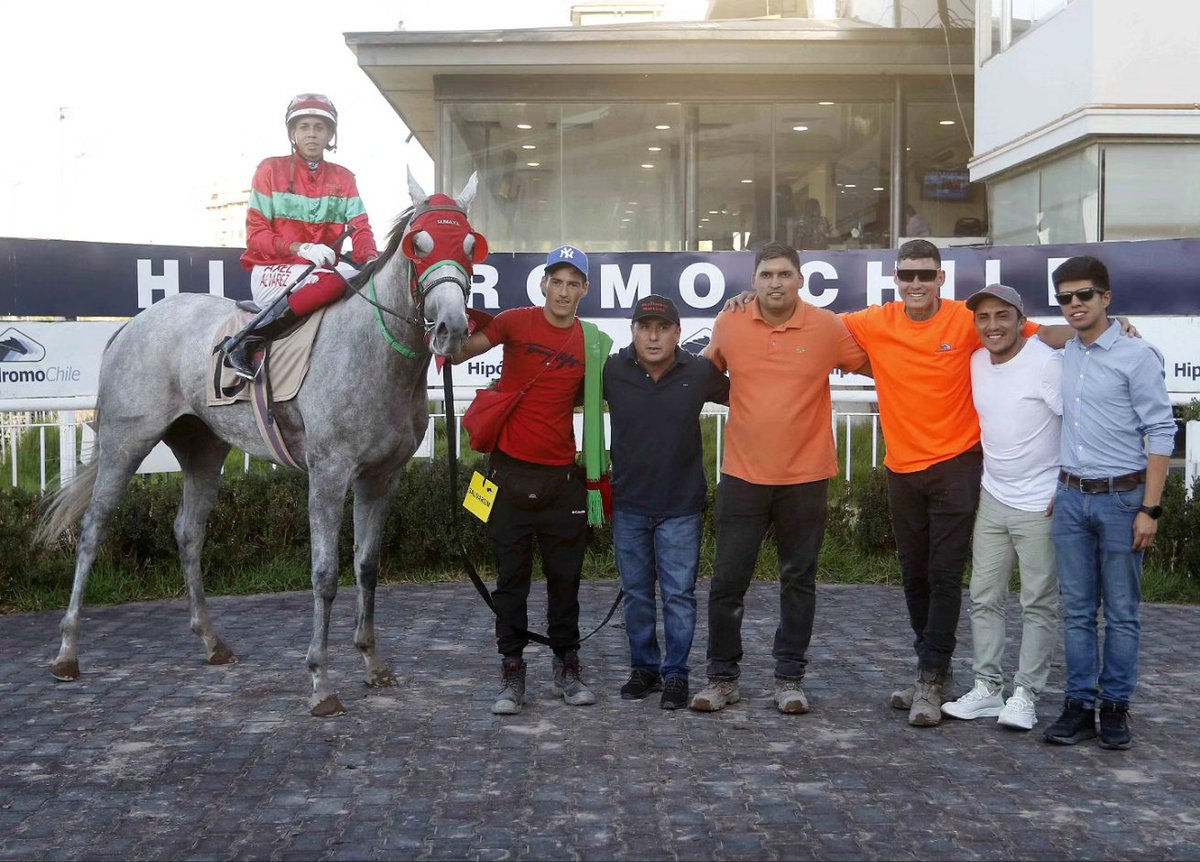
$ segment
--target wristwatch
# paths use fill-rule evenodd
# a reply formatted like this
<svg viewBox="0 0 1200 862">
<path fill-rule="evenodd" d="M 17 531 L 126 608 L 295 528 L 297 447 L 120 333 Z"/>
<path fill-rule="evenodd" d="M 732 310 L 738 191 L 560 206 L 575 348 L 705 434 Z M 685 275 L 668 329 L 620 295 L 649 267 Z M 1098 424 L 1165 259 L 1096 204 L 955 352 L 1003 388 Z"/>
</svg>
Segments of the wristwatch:
<svg viewBox="0 0 1200 862">
<path fill-rule="evenodd" d="M 1146 514 L 1151 518 L 1155 520 L 1159 519 L 1163 512 L 1163 508 L 1161 505 L 1149 506 L 1143 505 L 1139 507 L 1139 511 Z"/>
</svg>

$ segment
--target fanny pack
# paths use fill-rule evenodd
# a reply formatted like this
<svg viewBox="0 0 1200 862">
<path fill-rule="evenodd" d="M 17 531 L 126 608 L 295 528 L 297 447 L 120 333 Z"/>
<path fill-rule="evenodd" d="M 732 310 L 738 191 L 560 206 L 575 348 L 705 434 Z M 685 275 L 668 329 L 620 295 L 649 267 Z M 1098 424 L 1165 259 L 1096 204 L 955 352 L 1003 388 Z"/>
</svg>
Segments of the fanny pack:
<svg viewBox="0 0 1200 862">
<path fill-rule="evenodd" d="M 579 468 L 575 463 L 559 466 L 531 465 L 501 454 L 500 458 L 494 451 L 489 470 L 489 479 L 495 483 L 513 507 L 525 510 L 536 510 L 544 508 L 570 489 L 571 485 L 579 482 Z"/>
</svg>

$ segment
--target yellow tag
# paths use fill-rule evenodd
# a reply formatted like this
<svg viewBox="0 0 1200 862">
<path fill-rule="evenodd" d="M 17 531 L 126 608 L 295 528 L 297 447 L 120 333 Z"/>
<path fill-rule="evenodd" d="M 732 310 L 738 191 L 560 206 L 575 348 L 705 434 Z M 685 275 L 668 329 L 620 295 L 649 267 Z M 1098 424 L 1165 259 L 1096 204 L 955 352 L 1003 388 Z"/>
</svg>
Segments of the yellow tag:
<svg viewBox="0 0 1200 862">
<path fill-rule="evenodd" d="M 476 470 L 472 476 L 463 504 L 464 508 L 486 524 L 489 519 L 498 489 L 497 485 L 489 481 Z"/>
</svg>

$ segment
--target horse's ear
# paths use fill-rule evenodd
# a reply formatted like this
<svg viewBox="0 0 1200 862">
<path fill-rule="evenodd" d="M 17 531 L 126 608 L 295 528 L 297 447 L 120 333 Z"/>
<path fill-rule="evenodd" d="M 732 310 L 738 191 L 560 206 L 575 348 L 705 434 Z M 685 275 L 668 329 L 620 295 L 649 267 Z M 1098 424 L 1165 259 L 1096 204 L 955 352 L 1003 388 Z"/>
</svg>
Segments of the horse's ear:
<svg viewBox="0 0 1200 862">
<path fill-rule="evenodd" d="M 481 234 L 477 232 L 472 232 L 471 236 L 474 236 L 474 244 L 472 249 L 471 258 L 472 263 L 482 263 L 487 257 L 489 253 L 489 247 L 486 238 Z"/>
<path fill-rule="evenodd" d="M 472 172 L 463 189 L 455 199 L 462 211 L 467 212 L 477 193 L 478 183 L 477 172 Z"/>
<path fill-rule="evenodd" d="M 428 196 L 414 177 L 410 166 L 407 172 L 408 186 L 414 208 L 422 202 L 427 199 Z"/>
</svg>

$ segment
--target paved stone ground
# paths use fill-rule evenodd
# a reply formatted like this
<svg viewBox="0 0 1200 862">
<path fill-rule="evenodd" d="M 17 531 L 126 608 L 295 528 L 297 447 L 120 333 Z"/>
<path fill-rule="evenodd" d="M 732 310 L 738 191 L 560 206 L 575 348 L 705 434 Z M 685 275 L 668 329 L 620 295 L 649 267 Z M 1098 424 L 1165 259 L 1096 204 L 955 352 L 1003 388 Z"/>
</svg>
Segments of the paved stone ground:
<svg viewBox="0 0 1200 862">
<path fill-rule="evenodd" d="M 623 629 L 611 626 L 584 645 L 585 670 L 601 698 L 592 708 L 567 707 L 551 695 L 549 652 L 529 650 L 531 701 L 519 717 L 497 718 L 489 713 L 498 670 L 486 609 L 467 584 L 389 585 L 379 595 L 380 647 L 393 662 L 402 688 L 377 692 L 364 689 L 352 641 L 353 596 L 343 589 L 332 630 L 333 666 L 348 714 L 323 721 L 306 715 L 309 595 L 300 593 L 212 599 L 217 625 L 242 660 L 232 667 L 205 667 L 199 642 L 188 632 L 186 602 L 169 601 L 90 609 L 83 631 L 82 680 L 55 684 L 46 669 L 57 647 L 58 612 L 0 617 L 0 859 L 1193 859 L 1200 856 L 1200 702 L 1200 607 L 1145 606 L 1141 681 L 1134 713 L 1135 747 L 1125 752 L 1045 745 L 1037 733 L 1011 732 L 985 720 L 915 730 L 885 702 L 889 690 L 912 674 L 901 592 L 889 587 L 822 586 L 807 686 L 815 711 L 806 716 L 780 716 L 771 706 L 769 653 L 775 618 L 776 584 L 758 583 L 747 598 L 742 702 L 717 715 L 661 711 L 656 700 L 623 703 L 616 692 L 628 673 Z M 590 582 L 583 589 L 584 619 L 593 621 L 613 595 L 614 584 Z M 1042 707 L 1041 730 L 1059 711 L 1063 672 L 1060 648 Z M 969 683 L 969 627 L 964 613 L 956 671 L 961 689 Z M 691 664 L 703 673 L 703 622 Z M 1010 604 L 1010 635 L 1017 632 L 1016 605 Z"/>
</svg>

